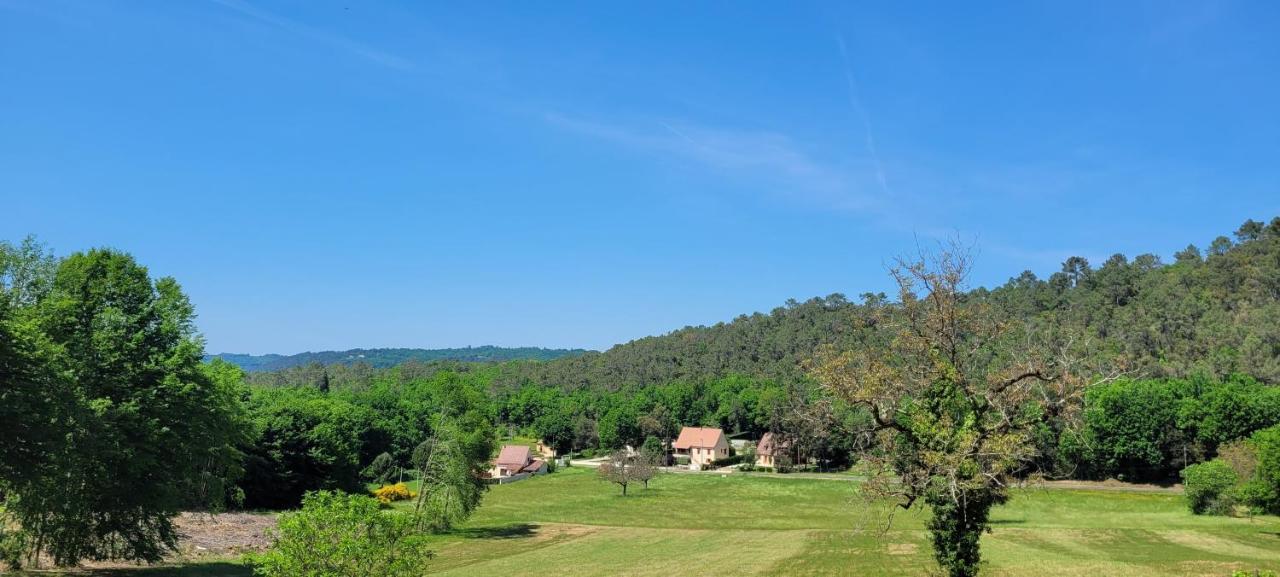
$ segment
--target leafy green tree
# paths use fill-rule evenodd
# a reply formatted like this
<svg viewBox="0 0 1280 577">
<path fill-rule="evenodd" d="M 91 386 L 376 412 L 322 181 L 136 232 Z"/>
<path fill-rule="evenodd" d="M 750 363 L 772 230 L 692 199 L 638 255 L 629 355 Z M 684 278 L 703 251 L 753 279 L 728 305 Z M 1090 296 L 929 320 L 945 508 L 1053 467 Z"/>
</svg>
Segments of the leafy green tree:
<svg viewBox="0 0 1280 577">
<path fill-rule="evenodd" d="M 629 445 L 634 447 L 643 439 L 638 423 L 638 414 L 630 405 L 621 405 L 608 410 L 599 421 L 599 433 L 601 446 L 607 448 L 621 448 Z"/>
<path fill-rule="evenodd" d="M 1280 388 L 1267 386 L 1249 377 L 1234 374 L 1224 382 L 1216 382 L 1194 379 L 1185 386 L 1194 394 L 1181 399 L 1178 416 L 1178 426 L 1203 443 L 1208 451 L 1216 450 L 1217 446 L 1234 440 L 1246 438 L 1254 432 L 1280 422 Z"/>
<path fill-rule="evenodd" d="M 1236 231 L 1235 236 L 1239 242 L 1246 242 L 1256 240 L 1261 237 L 1264 227 L 1263 223 L 1252 219 L 1247 219 Z"/>
<path fill-rule="evenodd" d="M 1039 350 L 1019 350 L 1027 336 L 993 321 L 985 304 L 964 302 L 963 283 L 971 267 L 965 250 L 955 247 L 913 261 L 900 261 L 892 273 L 899 286 L 898 329 L 887 346 L 824 350 L 814 368 L 814 377 L 833 395 L 851 405 L 864 407 L 872 416 L 879 443 L 862 454 L 874 476 L 864 485 L 869 494 L 898 498 L 900 507 L 909 508 L 919 500 L 929 505 L 928 528 L 936 561 L 951 577 L 971 577 L 979 572 L 981 534 L 987 530 L 991 508 L 1008 500 L 1015 474 L 1035 458 L 1033 434 L 1048 414 L 1074 399 L 1081 387 L 1058 367 L 1040 359 Z M 1077 270 L 1083 275 L 1088 266 L 1081 259 Z"/>
<path fill-rule="evenodd" d="M 225 489 L 238 472 L 236 445 L 241 443 L 244 424 L 237 409 L 238 395 L 210 377 L 202 365 L 202 342 L 193 327 L 194 310 L 172 278 L 154 279 L 127 254 L 109 250 L 93 250 L 63 259 L 47 285 L 28 276 L 20 295 L 9 300 L 25 305 L 22 324 L 9 326 L 15 337 L 11 357 L 32 359 L 56 349 L 57 359 L 44 358 L 45 371 L 33 369 L 22 380 L 29 382 L 56 367 L 59 404 L 71 417 L 56 424 L 61 441 L 47 448 L 45 467 L 36 467 L 22 483 L 10 486 L 6 509 L 21 527 L 30 559 L 44 554 L 60 565 L 72 565 L 85 558 L 157 561 L 178 542 L 171 518 L 183 507 L 222 508 L 231 492 Z"/>
<path fill-rule="evenodd" d="M 573 424 L 573 413 L 566 407 L 558 407 L 550 413 L 539 416 L 532 424 L 535 433 L 542 441 L 550 446 L 559 454 L 564 454 L 573 450 L 575 438 Z"/>
<path fill-rule="evenodd" d="M 365 577 L 374 575 L 392 577 L 414 577 L 425 574 L 428 562 L 432 555 L 408 516 L 397 512 L 384 513 L 376 500 L 367 496 L 320 491 L 305 495 L 300 511 L 283 514 L 272 536 L 274 545 L 268 552 L 250 557 L 256 576 L 269 577 Z"/>
<path fill-rule="evenodd" d="M 1280 514 L 1280 424 L 1257 432 L 1248 439 L 1246 446 L 1252 451 L 1254 459 L 1252 474 L 1241 489 L 1242 498 L 1251 506 L 1260 511 L 1272 514 Z"/>
<path fill-rule="evenodd" d="M 366 440 L 374 431 L 374 416 L 369 409 L 321 393 L 312 386 L 253 391 L 250 408 L 257 436 L 247 451 L 244 477 L 241 482 L 247 507 L 253 508 L 280 509 L 297 506 L 306 492 L 319 490 L 338 490 L 358 493 L 364 487 L 360 476 L 362 450 Z"/>
<path fill-rule="evenodd" d="M 399 469 L 395 464 L 394 460 L 389 453 L 384 452 L 378 455 L 365 469 L 362 473 L 363 477 L 375 483 L 382 484 L 388 483 L 391 479 L 395 478 Z"/>
<path fill-rule="evenodd" d="M 487 488 L 483 475 L 494 447 L 494 438 L 491 426 L 472 413 L 460 422 L 444 421 L 437 426 L 435 435 L 422 443 L 415 450 L 413 460 L 421 481 L 414 514 L 418 527 L 435 532 L 447 531 L 468 518 L 480 503 Z"/>
<path fill-rule="evenodd" d="M 1221 460 L 1216 459 L 1211 461 L 1191 465 L 1182 470 L 1184 496 L 1191 511 L 1196 514 L 1229 514 L 1234 504 L 1232 490 L 1240 480 L 1231 466 Z"/>
<path fill-rule="evenodd" d="M 1084 416 L 1086 444 L 1093 449 L 1085 461 L 1095 476 L 1116 476 L 1125 480 L 1159 480 L 1171 476 L 1179 467 L 1174 463 L 1183 439 L 1177 426 L 1179 402 L 1173 384 L 1162 381 L 1119 380 L 1092 387 L 1086 393 Z"/>
<path fill-rule="evenodd" d="M 658 438 L 653 436 L 649 436 L 645 440 L 640 450 L 640 456 L 648 462 L 656 464 L 664 464 L 667 455 L 664 442 Z"/>
</svg>

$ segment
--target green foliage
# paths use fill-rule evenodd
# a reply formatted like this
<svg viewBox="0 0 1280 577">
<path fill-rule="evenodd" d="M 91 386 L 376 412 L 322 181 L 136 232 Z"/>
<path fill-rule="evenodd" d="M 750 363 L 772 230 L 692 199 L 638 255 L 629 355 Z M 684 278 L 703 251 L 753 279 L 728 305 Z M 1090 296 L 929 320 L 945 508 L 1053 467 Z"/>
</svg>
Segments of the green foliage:
<svg viewBox="0 0 1280 577">
<path fill-rule="evenodd" d="M 640 449 L 640 456 L 652 463 L 661 464 L 665 461 L 666 454 L 666 450 L 662 441 L 656 437 L 650 436 L 645 439 Z"/>
<path fill-rule="evenodd" d="M 365 469 L 361 474 L 365 479 L 380 484 L 385 484 L 395 477 L 399 470 L 390 454 L 385 452 L 378 455 Z"/>
<path fill-rule="evenodd" d="M 437 424 L 435 434 L 416 447 L 413 457 L 414 466 L 419 472 L 420 490 L 414 511 L 415 521 L 418 527 L 435 532 L 446 531 L 467 519 L 479 505 L 488 486 L 484 481 L 484 474 L 495 449 L 496 439 L 492 425 L 483 413 L 473 410 Z"/>
<path fill-rule="evenodd" d="M 609 449 L 619 449 L 625 446 L 636 447 L 643 439 L 638 423 L 638 414 L 630 405 L 621 405 L 608 410 L 599 421 L 598 429 L 601 447 Z"/>
<path fill-rule="evenodd" d="M 1230 577 L 1276 577 L 1276 572 L 1269 570 L 1233 570 Z"/>
<path fill-rule="evenodd" d="M 1098 478 L 1113 476 L 1128 480 L 1164 480 L 1173 478 L 1175 471 L 1213 455 L 1226 443 L 1247 437 L 1257 430 L 1280 422 L 1280 388 L 1265 385 L 1244 376 L 1233 376 L 1221 382 L 1197 378 L 1186 380 L 1121 380 L 1092 387 L 1086 395 L 1082 435 L 1062 435 L 1058 449 L 1064 468 L 1079 476 Z"/>
<path fill-rule="evenodd" d="M 1256 458 L 1253 464 L 1253 474 L 1240 490 L 1241 498 L 1249 505 L 1257 510 L 1272 514 L 1280 514 L 1280 424 L 1252 434 L 1246 444 Z"/>
<path fill-rule="evenodd" d="M 1230 465 L 1219 459 L 1210 461 L 1189 466 L 1182 470 L 1184 493 L 1189 509 L 1196 514 L 1230 514 L 1235 504 L 1233 489 L 1240 480 Z"/>
<path fill-rule="evenodd" d="M 17 259 L 37 261 L 17 265 L 6 249 L 6 292 L 1 331 L 6 333 L 0 356 L 18 378 L 4 380 L 5 407 L 30 412 L 6 421 L 5 434 L 23 435 L 22 439 L 2 439 L 23 472 L 1 472 L 7 513 L 21 528 L 29 559 L 42 553 L 61 566 L 87 559 L 159 560 L 178 540 L 170 518 L 183 508 L 221 508 L 236 496 L 229 482 L 239 474 L 239 447 L 245 440 L 239 391 L 202 365 L 202 341 L 194 331 L 192 306 L 173 278 L 154 279 L 127 254 L 105 249 L 75 254 L 59 262 L 51 278 L 35 278 L 48 273 L 48 259 L 24 248 Z M 43 456 L 31 461 L 36 446 Z"/>
<path fill-rule="evenodd" d="M 992 506 L 1004 502 L 1008 497 L 997 491 L 979 489 L 975 490 L 964 490 L 964 494 L 958 498 L 937 491 L 925 496 L 932 512 L 926 525 L 931 539 L 933 555 L 939 566 L 945 569 L 950 577 L 973 577 L 978 574 L 980 558 L 980 536 L 989 530 L 989 519 Z"/>
<path fill-rule="evenodd" d="M 273 536 L 273 547 L 269 552 L 249 558 L 255 566 L 255 574 L 265 577 L 363 577 L 374 575 L 392 577 L 406 577 L 423 575 L 431 555 L 407 514 L 382 512 L 377 500 L 366 496 L 321 491 L 307 494 L 299 511 L 282 515 Z"/>
<path fill-rule="evenodd" d="M 1267 386 L 1249 377 L 1241 375 L 1233 375 L 1221 382 L 1214 382 L 1203 379 L 1192 379 L 1182 388 L 1190 395 L 1183 400 L 1178 419 L 1180 426 L 1209 450 L 1215 450 L 1218 445 L 1237 439 L 1245 438 L 1254 432 L 1280 422 L 1280 387 Z"/>
<path fill-rule="evenodd" d="M 310 387 L 268 390 L 254 389 L 249 404 L 258 437 L 247 451 L 244 477 L 241 483 L 245 497 L 245 505 L 250 508 L 280 509 L 297 506 L 306 492 L 322 490 L 362 491 L 363 483 L 360 476 L 361 452 L 367 440 L 374 435 L 374 416 L 369 409 L 325 395 Z"/>
<path fill-rule="evenodd" d="M 1101 476 L 1114 476 L 1126 480 L 1145 480 L 1166 478 L 1170 472 L 1167 466 L 1179 446 L 1180 432 L 1177 426 L 1178 399 L 1174 390 L 1164 382 L 1121 380 L 1092 387 L 1086 392 L 1084 420 L 1086 424 L 1085 435 L 1093 452 L 1083 463 L 1093 474 Z"/>
</svg>

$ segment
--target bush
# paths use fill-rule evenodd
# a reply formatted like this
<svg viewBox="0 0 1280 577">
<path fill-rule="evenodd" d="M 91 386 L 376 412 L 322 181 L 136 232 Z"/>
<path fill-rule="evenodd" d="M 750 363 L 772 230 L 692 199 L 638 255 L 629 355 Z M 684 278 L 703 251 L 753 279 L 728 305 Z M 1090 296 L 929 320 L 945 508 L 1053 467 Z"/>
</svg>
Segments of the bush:
<svg viewBox="0 0 1280 577">
<path fill-rule="evenodd" d="M 1241 489 L 1243 498 L 1253 510 L 1271 514 L 1280 514 L 1280 424 L 1253 434 L 1246 443 L 1254 458 L 1252 474 Z"/>
<path fill-rule="evenodd" d="M 744 461 L 744 456 L 739 454 L 740 455 L 732 455 L 728 457 L 713 460 L 708 467 L 718 468 L 741 463 Z"/>
<path fill-rule="evenodd" d="M 386 505 L 398 501 L 411 500 L 418 495 L 409 489 L 405 483 L 396 483 L 389 485 L 385 485 L 373 491 L 373 495 L 379 503 Z"/>
<path fill-rule="evenodd" d="M 1220 459 L 1188 466 L 1182 472 L 1184 487 L 1184 493 L 1189 509 L 1196 514 L 1229 514 L 1235 505 L 1234 488 L 1239 481 L 1237 474 L 1227 463 Z"/>
<path fill-rule="evenodd" d="M 393 458 L 389 453 L 383 452 L 377 456 L 361 474 L 367 480 L 381 484 L 387 484 L 398 472 L 398 468 L 395 463 Z"/>
<path fill-rule="evenodd" d="M 249 557 L 256 575 L 264 577 L 364 577 L 369 575 L 404 577 L 423 575 L 430 556 L 407 514 L 384 513 L 375 499 L 365 496 L 326 491 L 307 493 L 300 511 L 281 515 L 277 529 L 272 533 L 273 547 L 269 552 Z"/>
</svg>

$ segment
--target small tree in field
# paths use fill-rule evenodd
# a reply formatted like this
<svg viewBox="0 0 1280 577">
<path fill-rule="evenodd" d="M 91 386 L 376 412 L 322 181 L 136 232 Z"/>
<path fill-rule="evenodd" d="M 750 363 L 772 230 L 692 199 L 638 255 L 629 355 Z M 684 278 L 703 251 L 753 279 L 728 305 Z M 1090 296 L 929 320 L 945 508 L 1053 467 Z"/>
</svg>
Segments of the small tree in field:
<svg viewBox="0 0 1280 577">
<path fill-rule="evenodd" d="M 402 577 L 423 575 L 431 553 L 425 548 L 408 515 L 401 513 L 384 513 L 375 499 L 365 496 L 323 491 L 306 494 L 301 511 L 282 515 L 273 537 L 274 545 L 270 551 L 251 558 L 256 574 L 265 577 L 363 577 L 372 575 Z"/>
<path fill-rule="evenodd" d="M 482 473 L 492 447 L 492 435 L 479 430 L 480 426 L 474 422 L 464 431 L 462 426 L 448 421 L 439 425 L 435 434 L 420 444 L 414 451 L 413 460 L 421 482 L 414 510 L 415 522 L 419 528 L 437 532 L 447 531 L 468 518 L 480 503 L 487 486 L 482 479 Z"/>
<path fill-rule="evenodd" d="M 873 473 L 865 488 L 870 495 L 895 498 L 903 509 L 921 500 L 929 506 L 931 518 L 927 525 L 937 563 L 952 577 L 972 577 L 979 571 L 979 537 L 987 529 L 991 507 L 1006 502 L 1013 475 L 1027 467 L 1035 455 L 1034 430 L 1050 414 L 1059 414 L 1084 389 L 1065 370 L 1066 361 L 1044 359 L 1022 328 L 1006 325 L 980 301 L 969 301 L 963 285 L 970 268 L 968 253 L 953 246 L 914 261 L 899 261 L 891 272 L 899 288 L 899 304 L 879 307 L 875 322 L 888 330 L 886 343 L 846 351 L 825 349 L 812 369 L 815 377 L 833 395 L 870 412 L 875 441 L 862 457 Z"/>
<path fill-rule="evenodd" d="M 652 477 L 651 467 L 647 467 L 639 461 L 631 458 L 625 450 L 616 450 L 610 454 L 608 460 L 601 464 L 597 471 L 600 478 L 620 486 L 622 491 L 622 495 L 626 497 L 628 485 L 634 482 L 646 482 Z"/>
<path fill-rule="evenodd" d="M 643 453 L 635 457 L 630 465 L 631 473 L 631 477 L 642 484 L 647 491 L 650 481 L 654 479 L 659 473 L 658 457 Z"/>
</svg>

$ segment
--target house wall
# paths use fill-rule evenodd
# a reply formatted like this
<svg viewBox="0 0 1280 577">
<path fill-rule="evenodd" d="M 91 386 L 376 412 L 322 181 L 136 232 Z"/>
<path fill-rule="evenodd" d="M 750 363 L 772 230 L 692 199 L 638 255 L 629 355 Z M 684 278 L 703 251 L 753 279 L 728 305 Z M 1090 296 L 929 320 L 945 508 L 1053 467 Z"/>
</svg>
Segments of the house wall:
<svg viewBox="0 0 1280 577">
<path fill-rule="evenodd" d="M 707 448 L 701 447 L 693 447 L 689 449 L 690 461 L 690 467 L 698 470 L 715 460 L 729 457 L 729 444 L 722 435 L 717 441 L 716 446 Z"/>
</svg>

